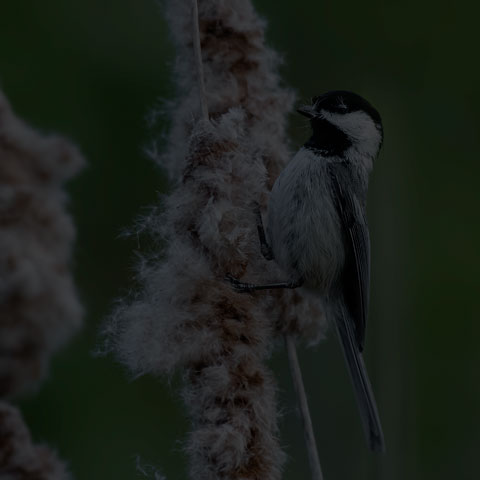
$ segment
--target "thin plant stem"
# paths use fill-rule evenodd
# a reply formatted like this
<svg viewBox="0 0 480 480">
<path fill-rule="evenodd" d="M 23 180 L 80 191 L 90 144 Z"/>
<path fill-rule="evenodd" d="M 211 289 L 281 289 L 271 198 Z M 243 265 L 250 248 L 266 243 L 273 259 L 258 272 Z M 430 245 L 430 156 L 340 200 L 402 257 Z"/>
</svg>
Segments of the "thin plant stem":
<svg viewBox="0 0 480 480">
<path fill-rule="evenodd" d="M 310 466 L 312 476 L 312 480 L 323 480 L 323 476 L 320 463 L 308 405 L 301 372 L 294 341 L 291 335 L 285 334 L 285 341 L 292 378 L 298 401 L 300 409 L 304 431 L 305 440 Z"/>
<path fill-rule="evenodd" d="M 198 7 L 197 0 L 192 0 L 192 13 L 193 35 L 194 60 L 197 70 L 199 94 L 201 109 L 201 115 L 204 120 L 208 120 L 209 118 L 204 79 L 202 58 L 200 38 L 199 28 Z"/>
</svg>

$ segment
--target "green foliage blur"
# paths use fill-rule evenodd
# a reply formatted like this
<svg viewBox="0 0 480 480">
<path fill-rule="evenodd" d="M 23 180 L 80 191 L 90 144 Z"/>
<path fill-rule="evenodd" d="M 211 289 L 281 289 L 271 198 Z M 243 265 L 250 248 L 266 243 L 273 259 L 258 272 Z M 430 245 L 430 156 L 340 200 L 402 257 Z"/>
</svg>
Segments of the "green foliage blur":
<svg viewBox="0 0 480 480">
<path fill-rule="evenodd" d="M 350 89 L 368 98 L 383 115 L 385 134 L 384 149 L 374 167 L 369 195 L 369 220 L 372 238 L 372 290 L 366 357 L 385 430 L 387 454 L 379 457 L 368 452 L 341 353 L 333 336 L 316 348 L 300 352 L 325 479 L 437 480 L 479 478 L 480 412 L 479 229 L 479 83 L 477 17 L 474 2 L 314 1 L 297 2 L 258 0 L 253 3 L 269 22 L 268 41 L 285 57 L 282 76 L 298 93 L 299 102 L 330 89 Z M 69 185 L 72 211 L 78 228 L 75 262 L 76 277 L 86 310 L 85 329 L 53 361 L 49 378 L 36 393 L 20 401 L 35 440 L 53 445 L 69 464 L 75 479 L 142 478 L 135 468 L 137 454 L 144 464 L 156 465 L 168 480 L 187 479 L 187 459 L 181 445 L 190 427 L 178 391 L 181 379 L 132 378 L 110 358 L 94 358 L 99 328 L 117 298 L 133 286 L 135 251 L 143 248 L 140 240 L 120 235 L 167 186 L 164 174 L 142 153 L 154 134 L 147 118 L 159 99 L 170 99 L 175 91 L 169 74 L 174 56 L 159 5 L 152 0 L 50 0 L 43 2 L 2 0 L 0 22 L 0 84 L 19 116 L 42 130 L 63 133 L 79 145 L 90 166 Z M 280 348 L 270 361 L 279 383 L 282 443 L 289 456 L 284 479 L 309 478 L 307 459 L 284 352 Z M 305 120 L 292 115 L 290 133 L 294 149 L 306 140 Z M 167 119 L 159 120 L 155 133 L 168 129 Z"/>
</svg>

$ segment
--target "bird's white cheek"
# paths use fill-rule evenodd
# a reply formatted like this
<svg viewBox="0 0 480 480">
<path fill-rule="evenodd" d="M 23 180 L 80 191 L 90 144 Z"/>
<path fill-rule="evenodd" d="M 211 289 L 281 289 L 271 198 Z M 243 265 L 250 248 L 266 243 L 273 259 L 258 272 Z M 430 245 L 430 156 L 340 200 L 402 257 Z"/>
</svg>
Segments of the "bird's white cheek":
<svg viewBox="0 0 480 480">
<path fill-rule="evenodd" d="M 346 134 L 352 142 L 352 146 L 347 150 L 346 155 L 352 157 L 354 152 L 362 156 L 376 157 L 381 141 L 381 134 L 372 119 L 366 113 L 358 111 L 345 114 L 340 114 L 327 112 L 323 112 L 323 116 L 331 123 L 336 126 Z"/>
</svg>

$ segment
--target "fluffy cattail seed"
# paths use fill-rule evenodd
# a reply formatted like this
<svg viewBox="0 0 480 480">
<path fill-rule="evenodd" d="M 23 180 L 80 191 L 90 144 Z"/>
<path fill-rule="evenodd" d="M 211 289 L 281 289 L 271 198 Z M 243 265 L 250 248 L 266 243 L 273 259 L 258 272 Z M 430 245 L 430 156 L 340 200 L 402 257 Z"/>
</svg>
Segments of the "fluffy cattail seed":
<svg viewBox="0 0 480 480">
<path fill-rule="evenodd" d="M 84 165 L 84 160 L 75 147 L 64 139 L 55 135 L 42 136 L 19 119 L 12 111 L 5 97 L 0 92 L 0 370 L 0 397 L 10 396 L 30 387 L 45 375 L 49 359 L 53 351 L 63 344 L 80 325 L 82 310 L 76 294 L 70 269 L 70 263 L 75 230 L 71 219 L 65 209 L 67 198 L 61 185 Z"/>
<path fill-rule="evenodd" d="M 158 161 L 168 172 L 174 184 L 172 192 L 164 201 L 162 213 L 156 210 L 144 220 L 143 230 L 148 229 L 157 242 L 166 246 L 161 255 L 144 259 L 139 268 L 141 289 L 134 298 L 125 300 L 114 312 L 106 329 L 107 345 L 137 376 L 147 373 L 168 374 L 178 367 L 183 367 L 185 381 L 183 397 L 192 418 L 192 428 L 187 444 L 191 465 L 191 477 L 197 480 L 238 479 L 279 480 L 284 456 L 277 438 L 277 414 L 274 380 L 265 363 L 279 330 L 311 331 L 311 336 L 318 338 L 319 327 L 310 323 L 304 325 L 297 321 L 296 311 L 303 310 L 309 319 L 314 305 L 295 292 L 261 296 L 239 295 L 224 279 L 226 272 L 238 276 L 246 275 L 253 281 L 282 274 L 261 257 L 253 205 L 264 207 L 272 184 L 290 156 L 285 139 L 286 116 L 293 104 L 293 94 L 281 86 L 277 71 L 279 60 L 276 54 L 265 46 L 263 21 L 259 19 L 249 0 L 203 0 L 198 3 L 198 22 L 205 90 L 206 108 L 201 108 L 202 82 L 198 81 L 193 37 L 191 0 L 169 0 L 165 2 L 167 19 L 177 51 L 175 81 L 179 91 L 178 101 L 170 108 L 172 125 L 166 149 Z"/>
</svg>

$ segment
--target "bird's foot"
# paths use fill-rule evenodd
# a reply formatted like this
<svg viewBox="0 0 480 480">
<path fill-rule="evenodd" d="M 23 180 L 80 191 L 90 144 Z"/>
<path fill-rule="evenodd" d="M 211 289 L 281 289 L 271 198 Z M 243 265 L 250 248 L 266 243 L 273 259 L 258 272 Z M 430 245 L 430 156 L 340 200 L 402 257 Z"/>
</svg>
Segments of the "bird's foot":
<svg viewBox="0 0 480 480">
<path fill-rule="evenodd" d="M 251 292 L 255 290 L 256 285 L 239 281 L 238 279 L 234 277 L 230 274 L 225 275 L 225 280 L 230 282 L 230 283 L 234 290 L 240 293 L 247 293 Z"/>
</svg>

